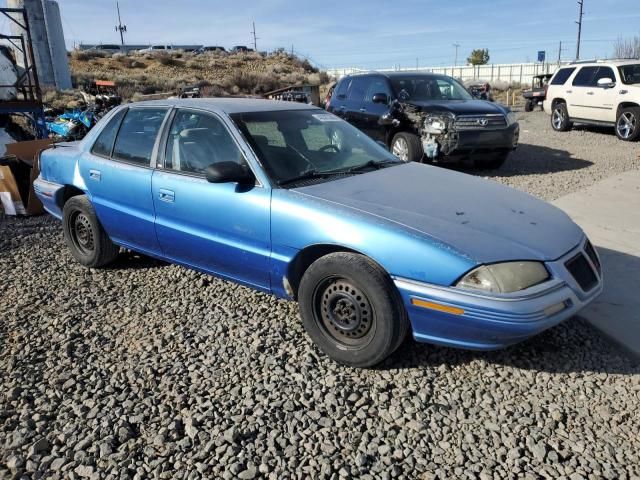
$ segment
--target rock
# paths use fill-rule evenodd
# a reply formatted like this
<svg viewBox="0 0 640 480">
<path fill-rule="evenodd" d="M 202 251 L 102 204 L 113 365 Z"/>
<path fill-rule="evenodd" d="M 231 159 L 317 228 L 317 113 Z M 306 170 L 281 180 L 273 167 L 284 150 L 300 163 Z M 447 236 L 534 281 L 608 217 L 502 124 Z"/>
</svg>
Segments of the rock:
<svg viewBox="0 0 640 480">
<path fill-rule="evenodd" d="M 34 443 L 30 446 L 28 452 L 27 457 L 29 458 L 35 455 L 43 454 L 44 453 L 48 453 L 49 449 L 50 449 L 50 445 L 49 441 L 45 438 L 40 438 Z"/>
</svg>

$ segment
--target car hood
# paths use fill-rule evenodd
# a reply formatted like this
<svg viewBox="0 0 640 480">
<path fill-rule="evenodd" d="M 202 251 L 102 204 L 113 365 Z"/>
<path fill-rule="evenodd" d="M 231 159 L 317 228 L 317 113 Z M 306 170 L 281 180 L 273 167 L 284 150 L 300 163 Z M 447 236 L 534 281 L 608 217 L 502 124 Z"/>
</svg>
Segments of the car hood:
<svg viewBox="0 0 640 480">
<path fill-rule="evenodd" d="M 527 194 L 491 181 L 437 167 L 413 163 L 409 163 L 293 190 L 294 191 L 386 220 L 445 244 L 480 263 L 520 260 L 555 260 L 576 246 L 583 237 L 582 231 L 565 213 L 553 206 Z"/>
<path fill-rule="evenodd" d="M 421 110 L 432 112 L 449 112 L 458 115 L 471 115 L 494 114 L 505 114 L 506 110 L 498 104 L 483 100 L 453 100 L 409 101 L 403 102 L 419 108 Z"/>
</svg>

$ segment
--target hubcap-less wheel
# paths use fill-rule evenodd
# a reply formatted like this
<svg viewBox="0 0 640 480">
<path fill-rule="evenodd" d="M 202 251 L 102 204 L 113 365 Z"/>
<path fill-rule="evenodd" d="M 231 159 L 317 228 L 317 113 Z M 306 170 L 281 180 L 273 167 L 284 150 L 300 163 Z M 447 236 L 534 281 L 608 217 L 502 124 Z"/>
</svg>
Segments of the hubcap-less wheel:
<svg viewBox="0 0 640 480">
<path fill-rule="evenodd" d="M 618 133 L 621 138 L 626 139 L 630 138 L 634 133 L 637 127 L 637 120 L 635 115 L 631 112 L 624 112 L 619 118 L 617 122 L 616 127 Z"/>
<path fill-rule="evenodd" d="M 565 116 L 564 111 L 560 108 L 556 108 L 553 112 L 553 116 L 552 120 L 554 128 L 559 129 L 561 128 L 565 120 Z"/>
<path fill-rule="evenodd" d="M 93 252 L 95 248 L 95 241 L 93 232 L 90 221 L 82 212 L 75 212 L 71 219 L 71 237 L 76 247 L 84 254 L 89 254 Z"/>
<path fill-rule="evenodd" d="M 393 145 L 392 149 L 392 153 L 402 161 L 409 161 L 409 147 L 407 141 L 401 137 L 396 139 Z"/>
<path fill-rule="evenodd" d="M 371 303 L 364 292 L 350 281 L 343 278 L 329 278 L 320 284 L 316 290 L 314 297 L 314 304 L 316 308 L 316 321 L 322 332 L 332 340 L 345 347 L 362 347 L 369 343 L 375 331 L 375 319 Z"/>
</svg>

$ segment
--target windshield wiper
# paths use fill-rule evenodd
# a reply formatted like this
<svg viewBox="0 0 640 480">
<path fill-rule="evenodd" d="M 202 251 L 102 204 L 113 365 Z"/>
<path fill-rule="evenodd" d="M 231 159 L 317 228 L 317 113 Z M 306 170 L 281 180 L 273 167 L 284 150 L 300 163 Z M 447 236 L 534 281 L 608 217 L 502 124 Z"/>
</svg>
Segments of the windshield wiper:
<svg viewBox="0 0 640 480">
<path fill-rule="evenodd" d="M 298 182 L 311 179 L 319 179 L 326 178 L 329 174 L 329 172 L 320 172 L 315 169 L 310 169 L 305 171 L 298 175 L 285 179 L 280 180 L 277 182 L 279 186 Z"/>
<path fill-rule="evenodd" d="M 363 164 L 343 169 L 339 169 L 325 172 L 326 173 L 334 174 L 345 173 L 352 173 L 361 172 L 371 168 L 378 170 L 382 168 L 387 165 L 403 163 L 402 161 L 398 160 L 369 160 Z"/>
</svg>

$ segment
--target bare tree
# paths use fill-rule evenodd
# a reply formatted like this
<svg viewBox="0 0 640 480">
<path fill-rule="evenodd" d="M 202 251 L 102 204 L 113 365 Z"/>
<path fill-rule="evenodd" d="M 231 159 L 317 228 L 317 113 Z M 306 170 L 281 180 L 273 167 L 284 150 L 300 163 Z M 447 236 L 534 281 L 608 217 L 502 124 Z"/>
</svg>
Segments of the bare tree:
<svg viewBox="0 0 640 480">
<path fill-rule="evenodd" d="M 636 36 L 632 38 L 618 38 L 614 45 L 614 58 L 640 58 L 640 36 Z"/>
</svg>

